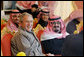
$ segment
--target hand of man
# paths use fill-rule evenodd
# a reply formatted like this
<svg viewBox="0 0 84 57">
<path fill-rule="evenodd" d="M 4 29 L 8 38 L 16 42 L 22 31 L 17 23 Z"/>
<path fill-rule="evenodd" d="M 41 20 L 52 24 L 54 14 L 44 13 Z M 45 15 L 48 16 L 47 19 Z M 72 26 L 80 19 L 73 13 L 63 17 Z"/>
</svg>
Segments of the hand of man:
<svg viewBox="0 0 84 57">
<path fill-rule="evenodd" d="M 54 54 L 49 53 L 47 54 L 45 55 L 47 56 L 54 56 Z"/>
</svg>

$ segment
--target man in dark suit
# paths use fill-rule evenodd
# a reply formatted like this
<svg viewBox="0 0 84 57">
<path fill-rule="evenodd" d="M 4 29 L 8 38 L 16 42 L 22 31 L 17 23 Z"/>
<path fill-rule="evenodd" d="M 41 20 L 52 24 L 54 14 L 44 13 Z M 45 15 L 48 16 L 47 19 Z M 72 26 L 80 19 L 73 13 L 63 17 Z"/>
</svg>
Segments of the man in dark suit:
<svg viewBox="0 0 84 57">
<path fill-rule="evenodd" d="M 67 28 L 66 29 L 68 33 L 70 33 L 70 35 L 67 36 L 65 40 L 62 48 L 62 56 L 83 56 L 83 11 L 81 9 L 78 9 L 72 12 L 70 15 L 68 19 L 65 20 L 66 21 L 65 24 L 67 24 Z M 67 23 L 68 23 L 68 24 Z"/>
</svg>

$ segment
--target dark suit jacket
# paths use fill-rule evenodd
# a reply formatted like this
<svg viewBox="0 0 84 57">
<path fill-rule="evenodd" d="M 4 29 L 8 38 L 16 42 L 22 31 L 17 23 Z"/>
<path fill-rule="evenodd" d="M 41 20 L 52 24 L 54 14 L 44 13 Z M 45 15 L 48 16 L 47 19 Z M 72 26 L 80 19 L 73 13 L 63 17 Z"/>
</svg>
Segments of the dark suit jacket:
<svg viewBox="0 0 84 57">
<path fill-rule="evenodd" d="M 83 56 L 83 31 L 82 31 L 78 34 L 74 35 L 74 34 L 67 36 L 67 38 L 66 38 L 62 48 L 62 55 L 65 56 Z"/>
</svg>

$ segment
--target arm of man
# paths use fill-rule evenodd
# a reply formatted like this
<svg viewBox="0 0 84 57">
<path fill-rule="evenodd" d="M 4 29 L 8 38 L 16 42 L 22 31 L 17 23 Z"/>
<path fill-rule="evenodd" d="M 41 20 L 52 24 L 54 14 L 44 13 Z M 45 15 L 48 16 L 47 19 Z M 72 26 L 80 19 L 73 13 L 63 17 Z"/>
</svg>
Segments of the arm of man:
<svg viewBox="0 0 84 57">
<path fill-rule="evenodd" d="M 25 38 L 23 38 L 25 37 L 20 35 L 19 37 L 14 37 L 11 41 L 11 47 L 12 55 L 15 56 L 17 56 L 15 55 L 19 52 L 25 52 L 28 57 L 30 54 L 31 49 L 30 51 L 30 45 L 29 41 Z"/>
</svg>

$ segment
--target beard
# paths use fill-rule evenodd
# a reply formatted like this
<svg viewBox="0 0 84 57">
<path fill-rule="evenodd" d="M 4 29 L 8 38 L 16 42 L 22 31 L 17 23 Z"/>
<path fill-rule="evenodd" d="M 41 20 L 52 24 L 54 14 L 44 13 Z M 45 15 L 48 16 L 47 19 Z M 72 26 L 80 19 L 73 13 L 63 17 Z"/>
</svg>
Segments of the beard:
<svg viewBox="0 0 84 57">
<path fill-rule="evenodd" d="M 14 23 L 18 29 L 19 25 L 16 23 Z"/>
<path fill-rule="evenodd" d="M 54 30 L 54 32 L 58 33 L 62 33 L 61 32 L 60 30 Z"/>
<path fill-rule="evenodd" d="M 53 28 L 53 31 L 57 33 L 61 33 L 61 30 L 57 28 L 56 27 L 55 25 Z"/>
</svg>

